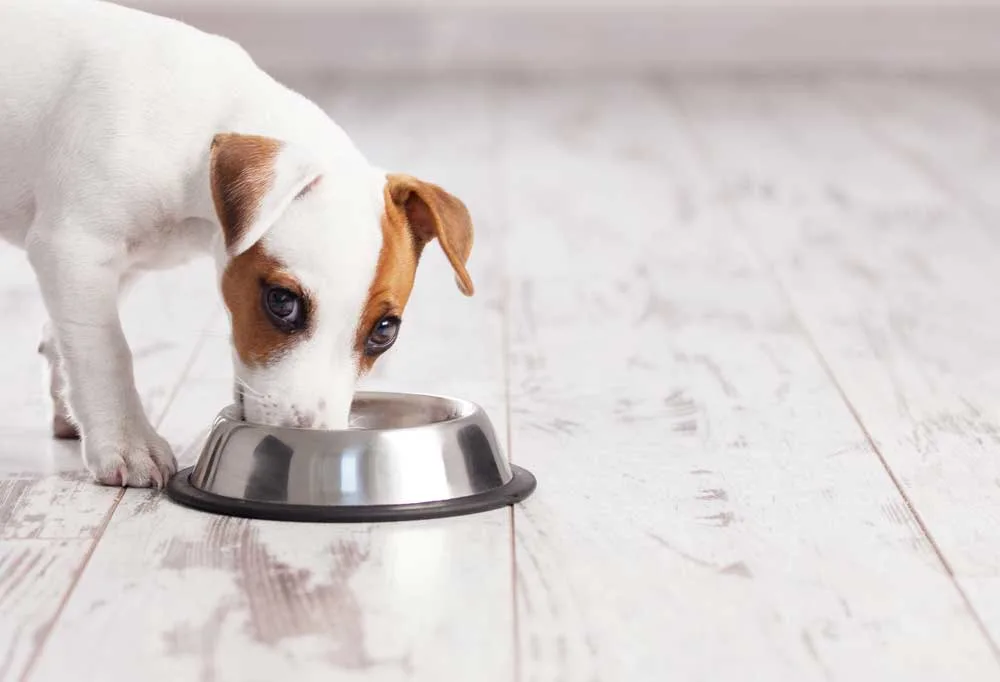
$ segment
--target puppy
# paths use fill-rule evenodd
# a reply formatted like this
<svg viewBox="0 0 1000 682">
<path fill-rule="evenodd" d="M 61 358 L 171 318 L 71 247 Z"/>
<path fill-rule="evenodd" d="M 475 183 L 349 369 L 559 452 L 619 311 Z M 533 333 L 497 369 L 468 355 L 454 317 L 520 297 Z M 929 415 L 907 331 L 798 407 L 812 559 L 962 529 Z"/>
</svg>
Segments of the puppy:
<svg viewBox="0 0 1000 682">
<path fill-rule="evenodd" d="M 97 481 L 108 485 L 161 486 L 177 467 L 170 448 L 149 423 L 135 388 L 131 356 L 119 321 L 118 300 L 122 288 L 142 271 L 174 266 L 206 250 L 216 258 L 221 293 L 230 316 L 235 376 L 247 419 L 265 424 L 323 428 L 345 428 L 356 381 L 396 340 L 422 248 L 435 238 L 453 267 L 460 291 L 470 296 L 474 288 L 465 266 L 474 240 L 470 215 L 461 201 L 431 183 L 375 169 L 319 107 L 266 75 L 237 44 L 170 20 L 94 0 L 49 0 L 0 3 L 0 238 L 24 248 L 36 274 L 50 320 L 40 348 L 51 363 L 54 435 L 65 437 L 80 433 L 84 462 Z"/>
</svg>

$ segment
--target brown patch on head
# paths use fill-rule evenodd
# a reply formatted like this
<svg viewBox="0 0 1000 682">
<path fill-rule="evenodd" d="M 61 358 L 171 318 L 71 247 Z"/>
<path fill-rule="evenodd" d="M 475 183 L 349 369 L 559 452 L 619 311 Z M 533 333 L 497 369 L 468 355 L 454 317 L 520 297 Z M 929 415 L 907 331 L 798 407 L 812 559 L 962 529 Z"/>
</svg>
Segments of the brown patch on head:
<svg viewBox="0 0 1000 682">
<path fill-rule="evenodd" d="M 409 229 L 404 211 L 393 203 L 387 186 L 385 193 L 385 212 L 382 218 L 383 241 L 375 272 L 356 332 L 354 349 L 359 359 L 359 374 L 369 372 L 377 358 L 365 355 L 365 342 L 376 323 L 386 315 L 401 316 L 412 290 L 421 246 L 415 241 Z"/>
<path fill-rule="evenodd" d="M 280 141 L 260 136 L 226 133 L 214 136 L 211 148 L 210 161 L 210 184 L 216 212 L 223 230 L 227 247 L 231 247 L 246 233 L 255 217 L 263 197 L 271 188 L 275 179 L 274 164 L 282 145 Z"/>
<path fill-rule="evenodd" d="M 465 267 L 472 248 L 473 230 L 470 215 L 462 202 L 439 187 L 405 175 L 388 175 L 384 192 L 385 210 L 382 220 L 383 242 L 375 272 L 356 332 L 354 349 L 359 359 L 359 375 L 369 371 L 377 358 L 365 355 L 365 343 L 373 328 L 383 317 L 391 315 L 401 317 L 412 290 L 418 261 L 425 245 L 436 237 L 455 271 L 457 284 L 464 294 L 473 295 L 473 283 Z"/>
<path fill-rule="evenodd" d="M 297 280 L 286 272 L 280 262 L 266 253 L 259 243 L 230 261 L 223 274 L 221 287 L 223 298 L 231 316 L 233 342 L 238 355 L 247 366 L 258 366 L 266 364 L 278 357 L 302 340 L 308 337 L 311 326 L 308 322 L 304 329 L 291 333 L 280 330 L 272 324 L 262 305 L 263 285 L 268 284 L 282 287 L 300 296 L 310 317 L 315 310 L 312 302 Z"/>
</svg>

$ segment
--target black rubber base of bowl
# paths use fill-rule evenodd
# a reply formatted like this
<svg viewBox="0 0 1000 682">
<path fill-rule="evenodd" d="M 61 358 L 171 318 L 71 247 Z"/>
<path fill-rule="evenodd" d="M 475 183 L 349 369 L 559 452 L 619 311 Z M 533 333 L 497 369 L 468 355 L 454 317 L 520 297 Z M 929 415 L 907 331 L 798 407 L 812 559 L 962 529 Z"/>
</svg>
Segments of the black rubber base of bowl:
<svg viewBox="0 0 1000 682">
<path fill-rule="evenodd" d="M 508 506 L 526 499 L 536 489 L 536 480 L 533 474 L 524 468 L 512 465 L 513 479 L 505 485 L 490 491 L 470 496 L 430 502 L 392 505 L 329 506 L 289 504 L 253 501 L 221 496 L 198 489 L 190 481 L 191 467 L 178 471 L 167 484 L 167 495 L 177 503 L 203 511 L 229 516 L 284 521 L 311 522 L 370 522 L 420 520 L 472 514 Z"/>
</svg>

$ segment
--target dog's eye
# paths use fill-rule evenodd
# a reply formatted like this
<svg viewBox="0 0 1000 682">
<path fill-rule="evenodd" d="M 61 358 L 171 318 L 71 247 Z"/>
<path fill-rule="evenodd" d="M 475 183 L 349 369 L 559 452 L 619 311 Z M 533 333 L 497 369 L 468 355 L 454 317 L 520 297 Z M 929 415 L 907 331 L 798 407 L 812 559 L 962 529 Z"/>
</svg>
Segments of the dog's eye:
<svg viewBox="0 0 1000 682">
<path fill-rule="evenodd" d="M 366 341 L 365 348 L 365 354 L 372 357 L 382 354 L 390 348 L 394 343 L 397 337 L 401 321 L 397 316 L 387 316 L 380 319 L 372 329 Z"/>
<path fill-rule="evenodd" d="M 263 306 L 273 324 L 284 331 L 290 332 L 301 329 L 305 323 L 305 307 L 301 298 L 293 292 L 285 288 L 274 286 L 265 286 L 263 292 Z"/>
</svg>

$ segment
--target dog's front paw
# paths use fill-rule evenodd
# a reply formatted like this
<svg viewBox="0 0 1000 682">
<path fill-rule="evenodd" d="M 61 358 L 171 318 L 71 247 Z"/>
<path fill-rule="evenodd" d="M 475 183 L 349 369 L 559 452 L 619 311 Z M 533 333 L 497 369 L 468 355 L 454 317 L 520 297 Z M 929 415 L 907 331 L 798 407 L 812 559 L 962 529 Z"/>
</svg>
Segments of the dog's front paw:
<svg viewBox="0 0 1000 682">
<path fill-rule="evenodd" d="M 150 427 L 143 429 L 129 429 L 113 438 L 91 437 L 85 433 L 83 448 L 84 461 L 96 480 L 104 485 L 138 487 L 153 487 L 162 488 L 177 468 L 176 461 L 168 443 Z"/>
</svg>

